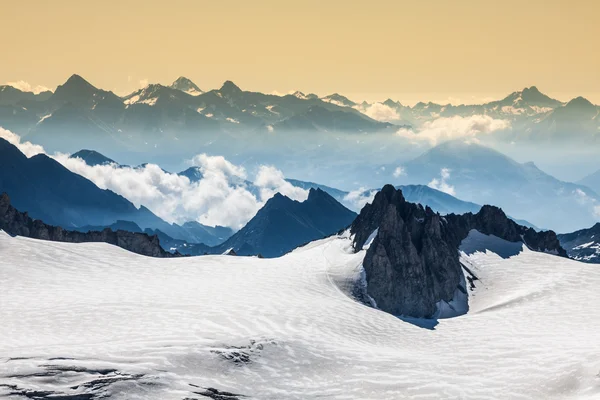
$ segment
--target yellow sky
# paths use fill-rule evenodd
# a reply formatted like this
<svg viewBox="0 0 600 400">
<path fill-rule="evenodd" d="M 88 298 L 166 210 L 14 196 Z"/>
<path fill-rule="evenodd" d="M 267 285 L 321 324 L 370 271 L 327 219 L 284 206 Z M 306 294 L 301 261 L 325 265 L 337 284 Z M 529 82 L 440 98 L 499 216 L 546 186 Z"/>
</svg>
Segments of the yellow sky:
<svg viewBox="0 0 600 400">
<path fill-rule="evenodd" d="M 97 86 L 123 94 L 138 88 L 142 81 L 169 83 L 181 75 L 189 77 L 204 90 L 219 87 L 225 79 L 232 80 L 245 90 L 285 93 L 297 89 L 322 95 L 338 91 L 356 100 L 383 100 L 389 96 L 410 104 L 420 100 L 467 102 L 499 97 L 526 86 L 537 85 L 540 90 L 563 101 L 580 94 L 600 105 L 600 0 L 506 0 L 498 1 L 476 0 L 346 1 L 330 0 L 256 0 L 84 1 L 78 0 L 30 1 L 0 0 L 3 18 L 0 27 L 0 83 L 23 80 L 35 85 L 54 87 L 64 81 L 73 73 L 78 73 Z"/>
</svg>

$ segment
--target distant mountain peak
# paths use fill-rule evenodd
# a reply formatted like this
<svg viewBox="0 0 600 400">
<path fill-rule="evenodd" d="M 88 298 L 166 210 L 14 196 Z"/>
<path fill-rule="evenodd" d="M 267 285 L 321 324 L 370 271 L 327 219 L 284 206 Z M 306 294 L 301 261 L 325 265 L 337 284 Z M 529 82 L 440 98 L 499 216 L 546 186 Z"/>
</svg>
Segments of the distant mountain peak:
<svg viewBox="0 0 600 400">
<path fill-rule="evenodd" d="M 224 94 L 229 94 L 238 93 L 242 91 L 239 87 L 229 80 L 228 80 L 223 83 L 223 84 L 219 91 Z"/>
<path fill-rule="evenodd" d="M 356 103 L 344 96 L 336 92 L 327 96 L 322 97 L 321 100 L 327 102 L 340 106 L 352 107 L 356 105 Z"/>
<path fill-rule="evenodd" d="M 520 108 L 527 106 L 546 107 L 551 107 L 553 108 L 562 105 L 560 101 L 552 98 L 544 94 L 535 86 L 528 87 L 525 87 L 523 90 L 514 92 L 509 95 L 499 102 L 503 105 L 512 106 Z"/>
<path fill-rule="evenodd" d="M 303 92 L 299 91 L 294 91 L 296 92 L 292 93 L 292 96 L 296 97 L 300 99 L 307 99 L 307 97 Z"/>
<path fill-rule="evenodd" d="M 402 105 L 399 101 L 395 101 L 390 98 L 387 98 L 382 104 L 387 106 L 390 107 L 401 107 Z"/>
<path fill-rule="evenodd" d="M 65 88 L 66 87 L 73 88 L 96 89 L 94 86 L 78 74 L 72 74 L 67 80 L 61 87 Z"/>
<path fill-rule="evenodd" d="M 83 160 L 86 164 L 90 166 L 103 165 L 117 164 L 115 161 L 94 150 L 83 149 L 69 156 L 70 159 L 79 158 Z"/>
<path fill-rule="evenodd" d="M 198 95 L 204 92 L 193 82 L 188 78 L 181 76 L 173 82 L 170 86 L 170 88 L 182 91 L 191 95 Z"/>
<path fill-rule="evenodd" d="M 538 94 L 542 94 L 536 86 L 531 86 L 528 88 L 524 88 L 522 92 L 525 93 Z"/>
<path fill-rule="evenodd" d="M 596 107 L 595 105 L 585 98 L 581 96 L 579 96 L 569 101 L 566 105 L 566 107 L 586 107 L 584 108 L 592 107 Z"/>
</svg>

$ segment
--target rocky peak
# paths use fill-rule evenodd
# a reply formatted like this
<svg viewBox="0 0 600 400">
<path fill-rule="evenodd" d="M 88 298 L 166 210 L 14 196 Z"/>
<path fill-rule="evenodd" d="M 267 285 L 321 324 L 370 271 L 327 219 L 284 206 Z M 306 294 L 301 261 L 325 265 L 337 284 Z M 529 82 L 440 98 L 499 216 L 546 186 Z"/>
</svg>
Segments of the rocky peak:
<svg viewBox="0 0 600 400">
<path fill-rule="evenodd" d="M 83 78 L 77 74 L 73 74 L 63 85 L 59 85 L 56 90 L 53 96 L 54 98 L 65 99 L 73 99 L 91 96 L 99 90 Z"/>
<path fill-rule="evenodd" d="M 187 93 L 196 95 L 197 94 L 201 94 L 202 90 L 193 82 L 189 79 L 185 77 L 181 76 L 170 85 L 171 89 L 176 89 Z"/>
<path fill-rule="evenodd" d="M 89 82 L 79 75 L 77 74 L 72 74 L 62 86 L 66 87 L 84 88 L 85 87 L 90 88 L 94 88 L 94 86 L 89 83 Z"/>
<path fill-rule="evenodd" d="M 225 81 L 221 88 L 218 90 L 224 95 L 229 95 L 236 94 L 242 92 L 242 90 L 230 80 L 226 80 L 228 81 Z"/>
<path fill-rule="evenodd" d="M 389 98 L 382 103 L 382 104 L 387 106 L 390 107 L 395 108 L 402 107 L 402 105 L 398 100 L 397 102 Z"/>
<path fill-rule="evenodd" d="M 594 104 L 585 98 L 581 96 L 580 96 L 571 100 L 567 103 L 565 107 L 570 108 L 595 108 Z"/>
<path fill-rule="evenodd" d="M 500 208 L 493 206 L 484 206 L 477 214 L 449 215 L 442 217 L 429 208 L 406 201 L 401 191 L 387 184 L 376 195 L 372 203 L 365 206 L 350 228 L 355 251 L 361 251 L 371 239 L 363 261 L 367 283 L 367 292 L 381 310 L 394 314 L 415 317 L 433 317 L 440 301 L 450 302 L 454 298 L 456 291 L 465 291 L 463 270 L 459 260 L 459 246 L 472 229 L 513 242 L 522 241 L 532 250 L 550 252 L 563 256 L 567 256 L 553 231 L 539 233 L 532 229 L 520 226 L 506 216 Z"/>
</svg>

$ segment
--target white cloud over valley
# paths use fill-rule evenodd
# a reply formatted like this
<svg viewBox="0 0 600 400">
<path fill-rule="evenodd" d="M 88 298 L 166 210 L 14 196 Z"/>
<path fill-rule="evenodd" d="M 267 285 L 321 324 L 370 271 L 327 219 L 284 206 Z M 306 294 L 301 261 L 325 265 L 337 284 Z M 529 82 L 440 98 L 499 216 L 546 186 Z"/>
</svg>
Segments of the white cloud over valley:
<svg viewBox="0 0 600 400">
<path fill-rule="evenodd" d="M 480 136 L 490 134 L 494 132 L 510 128 L 510 122 L 506 120 L 496 119 L 486 115 L 475 115 L 467 117 L 458 116 L 439 118 L 434 120 L 425 122 L 417 131 L 411 129 L 401 128 L 395 133 L 399 136 L 415 141 L 424 141 L 428 142 L 432 145 L 436 145 L 440 142 L 457 139 L 475 140 Z"/>
<path fill-rule="evenodd" d="M 266 202 L 270 197 L 279 192 L 295 200 L 302 201 L 308 197 L 308 191 L 294 186 L 285 180 L 282 172 L 271 166 L 260 166 L 253 183 L 247 180 L 248 174 L 244 167 L 233 164 L 221 156 L 197 155 L 190 162 L 200 170 L 202 177 L 198 182 L 192 182 L 187 177 L 163 171 L 157 164 L 146 164 L 142 167 L 122 167 L 115 164 L 90 166 L 78 158 L 71 158 L 66 154 L 56 154 L 50 156 L 72 171 L 83 176 L 95 183 L 99 188 L 111 190 L 125 197 L 138 207 L 143 205 L 160 217 L 167 221 L 180 223 L 192 220 L 208 225 L 218 225 L 227 226 L 237 230 L 244 226 Z M 22 142 L 19 136 L 7 130 L 0 128 L 0 136 L 21 150 L 28 157 L 45 152 L 43 147 L 29 142 Z"/>
<path fill-rule="evenodd" d="M 400 120 L 400 116 L 395 109 L 384 104 L 380 103 L 374 103 L 361 110 L 364 114 L 378 121 L 387 122 Z"/>
<path fill-rule="evenodd" d="M 451 170 L 447 168 L 442 168 L 440 172 L 440 177 L 432 179 L 427 185 L 432 188 L 454 196 L 456 195 L 455 188 L 447 182 L 450 177 Z"/>
</svg>

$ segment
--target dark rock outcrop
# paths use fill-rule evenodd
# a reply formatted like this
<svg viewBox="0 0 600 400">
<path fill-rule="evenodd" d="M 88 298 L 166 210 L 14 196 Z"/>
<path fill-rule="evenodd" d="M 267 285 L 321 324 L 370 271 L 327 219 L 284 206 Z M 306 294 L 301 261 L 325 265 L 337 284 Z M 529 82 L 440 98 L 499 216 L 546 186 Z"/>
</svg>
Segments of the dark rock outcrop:
<svg viewBox="0 0 600 400">
<path fill-rule="evenodd" d="M 155 257 L 171 257 L 179 255 L 170 253 L 163 250 L 156 235 L 150 236 L 144 233 L 129 232 L 122 230 L 113 231 L 107 228 L 101 231 L 93 231 L 83 232 L 66 230 L 61 227 L 49 225 L 40 220 L 34 220 L 25 212 L 20 212 L 11 205 L 9 196 L 4 192 L 0 197 L 0 228 L 10 234 L 51 241 L 79 243 L 86 242 L 104 242 L 115 245 L 138 254 Z"/>
<path fill-rule="evenodd" d="M 372 204 L 367 204 L 351 226 L 351 233 L 354 237 L 354 249 L 359 252 L 377 229 L 376 234 L 369 246 L 363 262 L 367 281 L 367 292 L 381 310 L 397 315 L 416 317 L 431 317 L 436 313 L 438 301 L 451 301 L 464 278 L 458 251 L 460 244 L 473 229 L 513 242 L 522 241 L 532 250 L 551 252 L 562 256 L 566 256 L 553 231 L 539 232 L 519 225 L 507 217 L 501 209 L 491 206 L 485 206 L 476 214 L 469 213 L 461 215 L 452 214 L 442 217 L 427 207 L 407 202 L 401 191 L 387 184 L 375 197 Z"/>
</svg>

